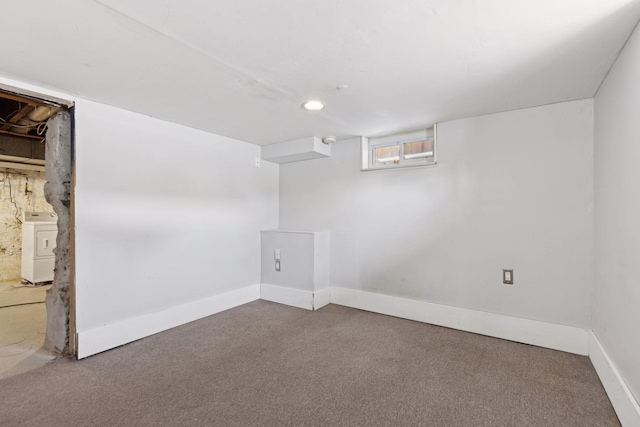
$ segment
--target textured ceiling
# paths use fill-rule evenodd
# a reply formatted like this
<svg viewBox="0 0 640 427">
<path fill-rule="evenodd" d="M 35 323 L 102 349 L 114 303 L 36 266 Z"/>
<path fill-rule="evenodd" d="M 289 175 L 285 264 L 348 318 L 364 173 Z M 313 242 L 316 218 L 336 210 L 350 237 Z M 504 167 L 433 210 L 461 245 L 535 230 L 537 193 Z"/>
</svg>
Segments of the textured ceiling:
<svg viewBox="0 0 640 427">
<path fill-rule="evenodd" d="M 24 0 L 3 5 L 0 34 L 4 41 L 0 50 L 0 74 L 72 93 L 79 96 L 246 141 L 267 144 L 311 135 L 372 136 L 424 127 L 434 122 L 593 96 L 640 16 L 640 0 L 405 0 L 401 2 L 373 0 L 180 0 L 69 0 L 62 2 Z M 308 98 L 320 99 L 328 105 L 324 111 L 309 113 L 299 107 Z M 349 85 L 346 90 L 336 90 L 337 85 Z"/>
</svg>

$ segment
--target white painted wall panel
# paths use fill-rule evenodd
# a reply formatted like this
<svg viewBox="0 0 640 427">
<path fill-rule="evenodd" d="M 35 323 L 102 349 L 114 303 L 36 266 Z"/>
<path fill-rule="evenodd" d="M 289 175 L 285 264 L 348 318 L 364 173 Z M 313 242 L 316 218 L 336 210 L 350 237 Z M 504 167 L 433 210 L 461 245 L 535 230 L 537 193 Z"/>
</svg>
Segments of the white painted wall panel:
<svg viewBox="0 0 640 427">
<path fill-rule="evenodd" d="M 261 233 L 262 283 L 312 292 L 330 287 L 329 274 L 329 251 L 330 237 L 328 232 L 283 230 L 263 230 Z M 274 252 L 277 248 L 280 252 L 280 271 L 276 271 Z"/>
<path fill-rule="evenodd" d="M 594 332 L 636 399 L 640 401 L 640 335 L 638 330 L 640 316 L 640 129 L 640 32 L 636 29 L 605 80 L 596 97 L 595 104 L 595 222 L 596 262 L 593 326 Z"/>
<path fill-rule="evenodd" d="M 262 230 L 261 235 L 261 256 L 262 260 L 261 279 L 263 283 L 312 292 L 314 289 L 314 232 L 302 232 L 275 230 Z M 276 249 L 280 250 L 280 271 L 276 271 L 274 253 Z"/>
<path fill-rule="evenodd" d="M 260 283 L 260 229 L 278 227 L 278 166 L 265 161 L 259 169 L 254 166 L 255 157 L 260 157 L 260 147 L 85 100 L 76 100 L 76 251 L 77 329 L 82 332 Z"/>
<path fill-rule="evenodd" d="M 280 227 L 291 229 L 318 229 L 331 231 L 331 286 L 373 292 L 578 327 L 589 327 L 593 252 L 593 100 L 582 100 L 443 123 L 438 126 L 438 166 L 411 169 L 360 172 L 360 140 L 354 139 L 333 144 L 331 158 L 280 165 Z M 502 268 L 514 268 L 515 286 L 501 284 Z"/>
</svg>

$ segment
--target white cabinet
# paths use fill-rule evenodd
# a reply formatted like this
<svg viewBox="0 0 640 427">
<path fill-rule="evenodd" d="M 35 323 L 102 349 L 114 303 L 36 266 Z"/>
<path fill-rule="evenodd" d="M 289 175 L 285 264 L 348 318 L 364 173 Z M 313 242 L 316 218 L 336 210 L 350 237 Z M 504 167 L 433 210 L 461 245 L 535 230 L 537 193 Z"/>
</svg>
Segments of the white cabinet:
<svg viewBox="0 0 640 427">
<path fill-rule="evenodd" d="M 330 237 L 329 232 L 299 231 L 282 230 L 263 230 L 261 234 L 261 298 L 298 307 L 314 310 L 328 304 L 330 299 Z"/>
</svg>

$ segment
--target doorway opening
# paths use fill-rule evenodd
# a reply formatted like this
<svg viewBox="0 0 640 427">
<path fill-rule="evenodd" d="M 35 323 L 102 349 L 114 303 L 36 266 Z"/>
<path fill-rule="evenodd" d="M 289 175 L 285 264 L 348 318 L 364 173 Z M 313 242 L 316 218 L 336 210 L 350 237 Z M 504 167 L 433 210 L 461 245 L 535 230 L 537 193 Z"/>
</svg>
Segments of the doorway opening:
<svg viewBox="0 0 640 427">
<path fill-rule="evenodd" d="M 74 335 L 72 235 L 72 181 L 73 109 L 71 103 L 49 100 L 0 87 L 0 223 L 3 227 L 0 237 L 0 378 L 17 374 L 49 362 L 59 355 L 74 354 Z"/>
</svg>

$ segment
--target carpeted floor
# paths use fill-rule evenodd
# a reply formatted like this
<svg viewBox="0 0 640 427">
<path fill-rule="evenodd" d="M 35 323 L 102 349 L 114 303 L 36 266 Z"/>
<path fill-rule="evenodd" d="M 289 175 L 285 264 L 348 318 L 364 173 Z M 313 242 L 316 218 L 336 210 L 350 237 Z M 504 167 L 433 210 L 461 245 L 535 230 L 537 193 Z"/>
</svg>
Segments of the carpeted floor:
<svg viewBox="0 0 640 427">
<path fill-rule="evenodd" d="M 77 362 L 64 359 L 27 373 L 0 380 L 0 426 L 132 426 L 189 425 L 222 426 L 346 425 L 501 426 L 617 426 L 619 422 L 588 358 L 332 305 L 313 312 L 262 301 L 257 301 Z"/>
</svg>

